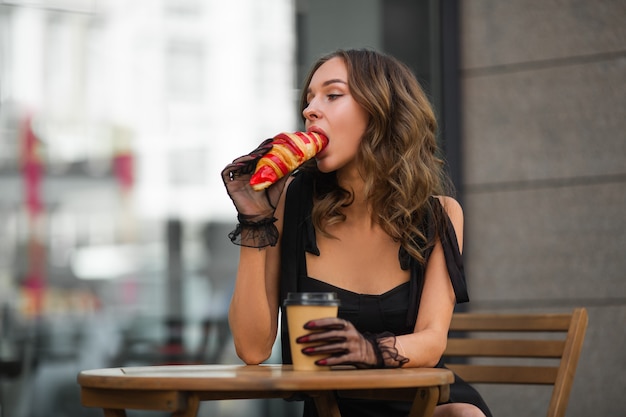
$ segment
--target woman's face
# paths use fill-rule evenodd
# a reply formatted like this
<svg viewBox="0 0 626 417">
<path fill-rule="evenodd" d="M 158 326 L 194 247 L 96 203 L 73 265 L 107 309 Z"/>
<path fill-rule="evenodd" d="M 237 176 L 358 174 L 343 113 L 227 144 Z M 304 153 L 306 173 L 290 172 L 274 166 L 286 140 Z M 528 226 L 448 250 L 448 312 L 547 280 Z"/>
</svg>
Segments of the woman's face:
<svg viewBox="0 0 626 417">
<path fill-rule="evenodd" d="M 331 172 L 354 164 L 356 155 L 369 120 L 369 115 L 352 97 L 348 84 L 348 74 L 346 65 L 342 58 L 336 57 L 327 61 L 316 70 L 307 89 L 306 101 L 308 105 L 303 111 L 306 131 L 315 131 L 325 134 L 329 140 L 328 146 L 316 156 L 318 169 L 323 172 Z"/>
</svg>

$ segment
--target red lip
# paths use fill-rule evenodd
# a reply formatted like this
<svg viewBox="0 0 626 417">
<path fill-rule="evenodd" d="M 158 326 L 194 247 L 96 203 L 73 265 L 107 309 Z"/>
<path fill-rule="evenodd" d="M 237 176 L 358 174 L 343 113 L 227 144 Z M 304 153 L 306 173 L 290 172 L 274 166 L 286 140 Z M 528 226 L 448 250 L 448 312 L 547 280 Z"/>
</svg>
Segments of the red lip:
<svg viewBox="0 0 626 417">
<path fill-rule="evenodd" d="M 307 132 L 313 132 L 318 133 L 327 137 L 328 139 L 328 136 L 324 130 L 315 126 L 313 126 L 309 128 L 308 127 Z"/>
</svg>

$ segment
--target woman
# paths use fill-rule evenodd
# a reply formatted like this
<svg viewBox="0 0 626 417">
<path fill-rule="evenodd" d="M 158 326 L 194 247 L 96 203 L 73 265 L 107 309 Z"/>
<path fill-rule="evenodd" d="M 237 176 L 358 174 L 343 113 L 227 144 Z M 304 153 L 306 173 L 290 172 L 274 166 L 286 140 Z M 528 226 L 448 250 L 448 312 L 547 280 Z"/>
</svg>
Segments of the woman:
<svg viewBox="0 0 626 417">
<path fill-rule="evenodd" d="M 253 192 L 248 182 L 257 160 L 272 147 L 266 140 L 251 154 L 238 158 L 221 172 L 226 188 L 237 209 L 240 223 L 230 237 L 233 242 L 242 245 L 236 282 L 228 316 L 237 353 L 246 364 L 258 364 L 269 358 L 278 331 L 280 304 L 288 291 L 336 291 L 342 303 L 337 318 L 325 318 L 307 323 L 306 329 L 320 331 L 301 338 L 300 342 L 325 342 L 320 346 L 303 350 L 308 354 L 329 353 L 318 365 L 350 364 L 359 367 L 439 367 L 455 303 L 468 301 L 461 257 L 463 225 L 462 209 L 455 199 L 445 196 L 447 183 L 435 138 L 436 121 L 429 102 L 409 68 L 392 57 L 370 50 L 340 50 L 318 60 L 307 77 L 301 97 L 301 109 L 306 131 L 325 134 L 330 141 L 323 151 L 293 174 L 283 178 L 263 192 Z M 438 405 L 435 416 L 491 416 L 489 411 L 477 392 L 459 378 L 451 387 L 450 403 Z M 407 416 L 409 403 L 338 399 L 342 416 Z M 283 361 L 291 362 L 286 329 L 282 327 Z M 316 415 L 315 406 L 307 401 L 304 415 Z"/>
</svg>

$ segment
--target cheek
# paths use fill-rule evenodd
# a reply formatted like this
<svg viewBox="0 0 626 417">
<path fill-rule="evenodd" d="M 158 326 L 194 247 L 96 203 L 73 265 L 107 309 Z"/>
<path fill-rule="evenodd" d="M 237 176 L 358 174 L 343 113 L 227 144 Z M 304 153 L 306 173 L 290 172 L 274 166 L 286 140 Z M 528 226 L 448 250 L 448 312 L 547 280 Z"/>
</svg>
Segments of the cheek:
<svg viewBox="0 0 626 417">
<path fill-rule="evenodd" d="M 347 156 L 351 158 L 355 157 L 360 146 L 362 141 L 363 131 L 355 131 L 351 137 L 350 141 L 346 142 L 344 150 L 345 150 Z"/>
<path fill-rule="evenodd" d="M 360 143 L 367 127 L 367 119 L 363 113 L 356 110 L 357 109 L 351 108 L 345 115 L 341 121 L 341 125 L 339 129 L 341 133 L 340 134 L 342 138 L 342 147 L 348 147 L 352 148 Z"/>
<path fill-rule="evenodd" d="M 361 141 L 361 136 L 353 135 L 348 138 L 348 136 L 344 136 L 344 140 L 335 142 L 333 147 L 328 149 L 328 153 L 324 155 L 324 157 L 317 160 L 317 166 L 320 171 L 326 173 L 338 170 L 353 162 L 356 157 Z"/>
<path fill-rule="evenodd" d="M 347 136 L 346 147 L 350 152 L 356 152 L 360 146 L 367 127 L 367 121 L 363 118 L 357 118 L 355 122 L 350 125 L 349 129 L 349 133 Z"/>
<path fill-rule="evenodd" d="M 360 145 L 360 144 L 367 128 L 369 121 L 369 116 L 362 107 L 358 107 L 353 110 L 354 115 L 353 119 L 353 123 L 351 125 L 352 130 L 351 135 L 354 139 L 356 148 Z"/>
</svg>

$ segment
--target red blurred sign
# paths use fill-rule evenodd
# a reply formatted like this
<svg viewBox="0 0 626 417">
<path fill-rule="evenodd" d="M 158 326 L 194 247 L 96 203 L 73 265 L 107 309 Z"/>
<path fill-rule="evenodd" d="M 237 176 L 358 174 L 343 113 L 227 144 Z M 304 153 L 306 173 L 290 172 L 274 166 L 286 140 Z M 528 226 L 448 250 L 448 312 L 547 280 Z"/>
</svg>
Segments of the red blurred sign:
<svg viewBox="0 0 626 417">
<path fill-rule="evenodd" d="M 24 200 L 30 223 L 30 235 L 28 245 L 28 269 L 24 282 L 24 289 L 29 299 L 31 313 L 36 316 L 42 313 L 45 288 L 45 277 L 46 251 L 37 234 L 39 216 L 43 210 L 43 204 L 41 196 L 41 186 L 43 174 L 43 165 L 41 157 L 41 143 L 36 136 L 33 130 L 31 115 L 27 115 L 22 121 L 20 142 L 21 148 L 21 165 L 23 178 Z"/>
<path fill-rule="evenodd" d="M 124 191 L 128 191 L 132 188 L 134 180 L 134 165 L 133 156 L 130 151 L 127 151 L 116 154 L 113 161 L 115 175 L 121 187 Z"/>
<path fill-rule="evenodd" d="M 32 118 L 30 115 L 25 117 L 22 122 L 21 137 L 21 165 L 24 184 L 24 198 L 27 211 L 31 217 L 37 217 L 41 212 L 43 208 L 41 197 L 41 184 L 43 173 L 43 164 L 41 160 L 41 144 L 35 135 L 32 126 Z"/>
</svg>

